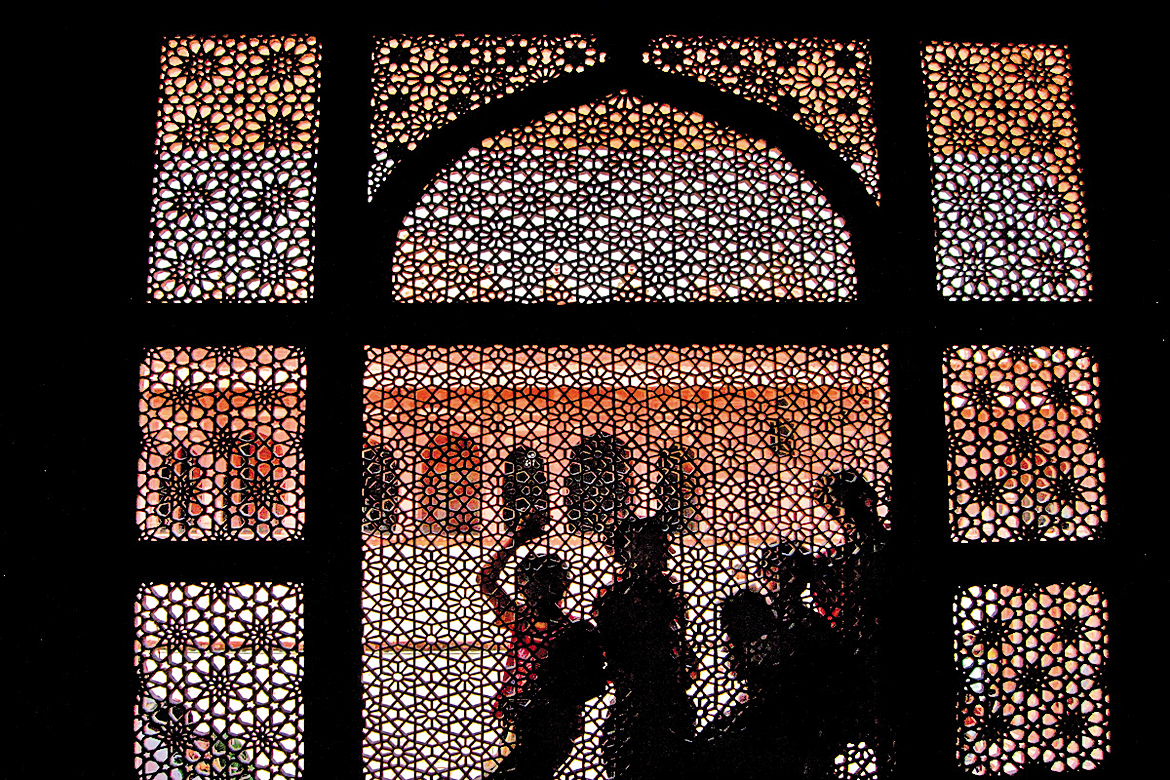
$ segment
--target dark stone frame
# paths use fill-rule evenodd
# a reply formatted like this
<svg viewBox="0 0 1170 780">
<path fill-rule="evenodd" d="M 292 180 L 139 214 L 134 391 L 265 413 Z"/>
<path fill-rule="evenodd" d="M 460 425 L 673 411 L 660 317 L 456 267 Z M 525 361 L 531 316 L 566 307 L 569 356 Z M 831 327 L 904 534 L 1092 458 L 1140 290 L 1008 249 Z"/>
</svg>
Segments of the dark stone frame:
<svg viewBox="0 0 1170 780">
<path fill-rule="evenodd" d="M 16 599 L 17 643 L 28 643 L 12 673 L 27 687 L 26 726 L 46 752 L 22 748 L 14 765 L 31 775 L 66 766 L 94 776 L 122 777 L 131 773 L 132 612 L 134 589 L 145 581 L 260 580 L 305 582 L 306 668 L 306 776 L 361 777 L 360 638 L 361 375 L 365 343 L 889 343 L 891 366 L 897 592 L 916 596 L 883 616 L 890 645 L 914 650 L 887 656 L 888 713 L 899 740 L 896 777 L 963 777 L 955 766 L 950 601 L 956 586 L 980 582 L 1093 581 L 1110 599 L 1111 754 L 1093 778 L 1136 777 L 1151 746 L 1140 699 L 1150 682 L 1142 646 L 1150 593 L 1165 591 L 1166 575 L 1152 571 L 1162 532 L 1152 493 L 1154 460 L 1137 435 L 1152 428 L 1146 397 L 1158 398 L 1160 322 L 1154 274 L 1156 222 L 1142 220 L 1143 164 L 1130 151 L 1143 141 L 1145 113 L 1119 115 L 1138 68 L 1126 58 L 1144 42 L 1084 20 L 1053 35 L 1043 23 L 955 24 L 894 29 L 889 21 L 838 27 L 777 19 L 741 20 L 737 33 L 872 38 L 882 202 L 859 256 L 859 301 L 839 304 L 604 304 L 569 306 L 506 304 L 400 305 L 373 294 L 370 276 L 384 250 L 367 206 L 369 34 L 371 30 L 436 29 L 418 18 L 381 20 L 364 28 L 281 19 L 277 27 L 317 33 L 323 50 L 315 299 L 305 304 L 161 304 L 145 302 L 144 288 L 159 44 L 164 33 L 76 22 L 62 37 L 84 54 L 103 49 L 105 69 L 80 104 L 90 117 L 116 117 L 84 153 L 68 113 L 45 133 L 45 158 L 60 166 L 40 201 L 80 167 L 103 191 L 81 189 L 69 204 L 88 210 L 79 229 L 55 250 L 42 287 L 17 281 L 9 289 L 23 297 L 54 290 L 31 322 L 40 338 L 26 345 L 37 382 L 30 416 L 53 422 L 25 447 L 36 513 L 14 513 L 9 533 L 24 550 L 17 580 L 39 599 Z M 926 39 L 1065 42 L 1070 45 L 1094 274 L 1093 302 L 1060 304 L 944 303 L 935 289 L 929 168 L 917 43 Z M 133 511 L 137 426 L 137 366 L 147 345 L 287 343 L 305 347 L 308 367 L 306 536 L 295 542 L 166 544 L 137 542 Z M 948 540 L 940 382 L 941 351 L 949 345 L 972 344 L 1088 344 L 1100 358 L 1110 517 L 1107 535 L 1095 542 L 957 546 Z M 661 77 L 654 96 L 693 93 L 686 105 L 745 130 L 775 118 L 768 109 Z M 459 147 L 421 149 L 396 175 L 415 167 L 419 183 Z M 629 29 L 602 41 L 617 63 L 653 36 Z M 489 105 L 499 124 L 533 115 L 521 97 Z M 86 58 L 50 64 L 46 90 Z M 45 213 L 44 241 L 61 233 L 62 209 Z M 164 34 L 202 34 L 240 27 L 196 30 L 179 22 Z M 851 202 L 825 179 L 834 206 Z M 77 284 L 58 293 L 61 269 Z M 549 28 L 588 30 L 593 21 Z M 261 19 L 241 28 L 272 31 Z M 777 140 L 800 144 L 775 128 Z"/>
</svg>

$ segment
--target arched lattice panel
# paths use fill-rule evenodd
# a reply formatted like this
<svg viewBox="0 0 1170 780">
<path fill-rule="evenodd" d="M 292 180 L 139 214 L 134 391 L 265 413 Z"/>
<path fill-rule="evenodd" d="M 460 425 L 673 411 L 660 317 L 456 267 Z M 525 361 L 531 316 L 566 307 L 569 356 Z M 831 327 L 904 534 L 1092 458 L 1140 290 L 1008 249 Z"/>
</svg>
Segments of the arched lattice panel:
<svg viewBox="0 0 1170 780">
<path fill-rule="evenodd" d="M 1099 381 L 1097 364 L 1088 350 L 1076 347 L 972 347 L 956 347 L 948 353 L 944 367 L 945 414 L 948 433 L 948 469 L 952 539 L 960 541 L 1095 539 L 1108 516 L 1104 488 L 1105 476 L 1098 435 L 1101 419 L 1097 389 Z"/>
<path fill-rule="evenodd" d="M 550 513 L 549 490 L 546 465 L 539 452 L 531 448 L 521 446 L 513 450 L 504 461 L 500 499 L 500 517 L 508 534 L 514 535 L 526 525 L 534 521 L 538 522 Z"/>
<path fill-rule="evenodd" d="M 399 231 L 393 271 L 397 298 L 404 301 L 514 301 L 533 302 L 793 300 L 836 301 L 852 299 L 856 282 L 849 232 L 822 192 L 774 148 L 662 103 L 649 103 L 623 92 L 602 101 L 555 113 L 482 142 L 435 178 Z"/>
<path fill-rule="evenodd" d="M 420 525 L 424 532 L 457 535 L 471 534 L 480 531 L 481 482 L 482 460 L 478 443 L 466 435 L 439 432 L 421 452 L 420 477 L 421 492 L 418 511 Z"/>
<path fill-rule="evenodd" d="M 371 127 L 375 161 L 369 173 L 368 194 L 370 200 L 401 157 L 436 130 L 490 101 L 566 74 L 577 73 L 605 60 L 605 53 L 597 50 L 594 39 L 583 35 L 556 36 L 451 36 L 425 35 L 377 39 L 373 55 L 373 117 Z"/>
<path fill-rule="evenodd" d="M 135 764 L 138 777 L 154 780 L 195 777 L 250 778 L 265 780 L 303 777 L 303 617 L 300 585 L 273 583 L 164 583 L 142 585 L 135 606 L 135 663 L 139 681 L 135 711 Z"/>
<path fill-rule="evenodd" d="M 958 761 L 965 771 L 977 776 L 1014 774 L 1038 766 L 1053 771 L 1088 770 L 1096 768 L 1110 750 L 1109 697 L 1102 680 L 1108 653 L 1107 604 L 1099 589 L 1091 584 L 1001 586 L 974 586 L 960 590 L 954 602 L 956 672 L 961 682 L 958 715 Z"/>
<path fill-rule="evenodd" d="M 363 530 L 367 532 L 379 531 L 385 533 L 390 533 L 398 521 L 402 479 L 400 463 L 395 460 L 392 447 L 383 446 L 368 446 L 362 451 L 363 473 Z"/>
<path fill-rule="evenodd" d="M 303 301 L 313 296 L 315 165 L 318 125 L 319 54 L 314 37 L 272 37 L 254 38 L 185 38 L 168 40 L 163 47 L 148 297 L 157 301 Z"/>
<path fill-rule="evenodd" d="M 608 528 L 625 523 L 632 515 L 631 504 L 633 485 L 630 463 L 631 454 L 628 446 L 620 436 L 608 433 L 593 433 L 582 437 L 580 442 L 572 447 L 564 480 L 565 490 L 564 514 L 569 530 L 576 533 L 604 533 Z"/>
<path fill-rule="evenodd" d="M 1019 300 L 1060 301 L 1087 300 L 1091 291 L 1083 193 L 1068 54 L 1063 46 L 954 43 L 937 42 L 926 45 L 922 59 L 928 96 L 928 123 L 934 172 L 933 196 L 936 222 L 936 259 L 940 289 L 945 298 L 959 300 Z"/>
<path fill-rule="evenodd" d="M 141 368 L 139 409 L 142 449 L 138 464 L 139 488 L 137 519 L 141 539 L 299 539 L 304 519 L 304 458 L 301 442 L 304 410 L 305 368 L 302 351 L 289 347 L 223 347 L 219 348 L 160 348 L 150 350 Z"/>
<path fill-rule="evenodd" d="M 868 44 L 864 41 L 839 41 L 815 38 L 780 40 L 754 37 L 723 38 L 667 36 L 654 41 L 642 59 L 666 72 L 680 74 L 767 106 L 819 135 L 854 170 L 876 200 L 879 196 L 875 123 L 872 108 L 872 82 Z"/>
<path fill-rule="evenodd" d="M 364 382 L 367 450 L 398 464 L 402 482 L 388 526 L 365 526 L 363 605 L 365 756 L 367 776 L 474 778 L 495 766 L 507 748 L 506 732 L 491 707 L 504 679 L 510 634 L 498 625 L 476 579 L 505 536 L 516 533 L 522 518 L 535 517 L 547 527 L 542 535 L 521 547 L 521 554 L 556 553 L 567 563 L 571 577 L 564 608 L 573 616 L 585 617 L 615 569 L 612 530 L 630 517 L 657 517 L 673 542 L 670 570 L 689 606 L 688 642 L 698 660 L 697 681 L 690 691 L 702 729 L 734 703 L 740 684 L 730 676 L 717 614 L 722 598 L 746 586 L 768 587 L 766 556 L 788 543 L 807 554 L 854 556 L 853 535 L 820 500 L 827 473 L 851 470 L 876 488 L 883 518 L 890 480 L 888 379 L 884 348 L 665 347 L 369 348 Z M 472 534 L 437 534 L 416 520 L 427 486 L 417 463 L 452 429 L 477 442 L 482 459 L 482 527 Z M 600 733 L 612 703 L 612 692 L 589 702 L 585 728 L 560 776 L 593 778 L 601 772 Z M 857 744 L 842 749 L 838 770 L 861 777 L 873 764 L 871 748 Z M 514 589 L 516 560 L 501 571 L 505 589 Z M 783 428 L 785 447 L 775 447 L 775 431 Z"/>
</svg>

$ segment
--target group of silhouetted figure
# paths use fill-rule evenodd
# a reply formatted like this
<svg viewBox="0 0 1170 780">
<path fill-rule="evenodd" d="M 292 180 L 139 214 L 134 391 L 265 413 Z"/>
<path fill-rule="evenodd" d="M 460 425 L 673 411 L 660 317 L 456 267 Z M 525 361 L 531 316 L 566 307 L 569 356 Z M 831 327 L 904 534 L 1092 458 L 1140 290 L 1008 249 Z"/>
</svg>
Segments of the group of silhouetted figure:
<svg viewBox="0 0 1170 780">
<path fill-rule="evenodd" d="M 872 668 L 876 625 L 869 599 L 879 572 L 886 531 L 877 513 L 877 493 L 855 473 L 845 471 L 826 475 L 820 498 L 840 520 L 850 544 L 830 555 L 814 555 L 785 543 L 764 547 L 757 558 L 765 592 L 745 588 L 726 597 L 720 605 L 720 626 L 726 637 L 732 669 L 745 689 L 738 702 L 700 731 L 696 731 L 696 708 L 687 691 L 696 683 L 698 663 L 686 640 L 687 606 L 678 583 L 666 574 L 670 550 L 668 534 L 654 518 L 628 520 L 607 536 L 619 572 L 593 603 L 592 620 L 572 620 L 560 607 L 569 587 L 568 566 L 555 554 L 525 554 L 516 565 L 516 600 L 505 592 L 499 577 L 519 546 L 533 541 L 545 532 L 547 518 L 529 517 L 490 559 L 479 582 L 500 623 L 511 635 L 503 687 L 491 703 L 512 748 L 489 776 L 494 779 L 552 778 L 569 757 L 575 740 L 583 733 L 585 705 L 612 684 L 615 698 L 602 729 L 602 759 L 610 780 L 717 778 L 832 778 L 834 760 L 848 744 L 868 743 L 880 764 L 890 750 L 875 710 Z"/>
</svg>

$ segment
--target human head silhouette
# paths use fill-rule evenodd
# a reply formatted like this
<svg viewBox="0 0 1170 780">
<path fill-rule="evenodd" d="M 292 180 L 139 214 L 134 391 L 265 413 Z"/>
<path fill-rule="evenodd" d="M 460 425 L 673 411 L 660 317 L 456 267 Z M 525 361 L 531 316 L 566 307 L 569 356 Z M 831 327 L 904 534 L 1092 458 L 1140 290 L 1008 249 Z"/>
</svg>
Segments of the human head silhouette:
<svg viewBox="0 0 1170 780">
<path fill-rule="evenodd" d="M 666 569 L 669 550 L 669 539 L 666 531 L 651 519 L 640 519 L 628 525 L 615 535 L 615 551 L 618 564 L 632 576 L 636 576 L 660 573 Z"/>
<path fill-rule="evenodd" d="M 758 652 L 755 642 L 779 629 L 777 614 L 762 593 L 744 588 L 726 597 L 720 606 L 720 625 L 727 638 L 732 670 L 739 674 L 749 675 L 758 664 L 753 663 L 752 653 Z"/>
<path fill-rule="evenodd" d="M 880 533 L 885 528 L 877 514 L 878 494 L 860 474 L 851 470 L 840 470 L 822 473 L 814 493 L 816 500 L 835 514 L 845 523 L 848 530 L 863 538 L 868 538 Z"/>
<path fill-rule="evenodd" d="M 814 579 L 814 562 L 812 554 L 787 541 L 782 541 L 764 547 L 760 550 L 757 568 L 762 579 L 767 583 L 767 587 L 777 601 L 784 602 L 798 600 L 807 584 Z"/>
<path fill-rule="evenodd" d="M 720 610 L 720 624 L 731 645 L 742 647 L 774 630 L 776 615 L 764 595 L 754 590 L 742 589 L 728 596 L 723 600 Z"/>
<path fill-rule="evenodd" d="M 555 554 L 534 554 L 525 555 L 517 565 L 517 586 L 526 604 L 530 606 L 545 606 L 554 605 L 563 598 L 568 588 L 570 579 L 567 565 L 561 557 Z"/>
</svg>

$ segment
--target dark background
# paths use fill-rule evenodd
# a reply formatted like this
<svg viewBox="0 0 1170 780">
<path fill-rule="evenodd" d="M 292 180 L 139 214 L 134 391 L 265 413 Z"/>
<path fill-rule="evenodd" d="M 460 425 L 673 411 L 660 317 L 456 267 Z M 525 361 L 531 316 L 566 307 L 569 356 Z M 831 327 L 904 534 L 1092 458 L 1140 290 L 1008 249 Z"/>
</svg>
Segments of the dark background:
<svg viewBox="0 0 1170 780">
<path fill-rule="evenodd" d="M 360 596 L 361 379 L 365 344 L 889 344 L 893 426 L 894 581 L 884 616 L 886 710 L 898 738 L 897 777 L 957 778 L 952 598 L 957 586 L 984 583 L 1093 582 L 1108 598 L 1112 752 L 1093 778 L 1132 778 L 1159 755 L 1148 710 L 1163 684 L 1154 653 L 1162 621 L 1152 598 L 1165 592 L 1163 483 L 1155 469 L 1163 422 L 1160 220 L 1163 100 L 1149 83 L 1155 49 L 1141 19 L 1070 18 L 1071 7 L 974 6 L 933 21 L 875 7 L 858 16 L 834 7 L 805 12 L 712 6 L 704 17 L 649 16 L 614 3 L 527 14 L 515 10 L 397 12 L 344 20 L 279 8 L 214 24 L 172 11 L 150 20 L 58 12 L 12 30 L 9 152 L 18 172 L 8 263 L 9 332 L 16 350 L 4 436 L 12 451 L 11 510 L 4 526 L 6 632 L 17 726 L 4 763 L 12 777 L 133 777 L 133 601 L 142 581 L 295 581 L 305 583 L 305 776 L 356 779 L 361 775 Z M 859 299 L 841 304 L 401 305 L 391 299 L 385 236 L 436 170 L 485 135 L 625 85 L 779 144 L 791 161 L 811 172 L 855 231 Z M 160 46 L 166 35 L 314 33 L 322 51 L 314 300 L 303 304 L 154 304 L 144 301 Z M 1070 46 L 1095 300 L 1061 304 L 944 304 L 935 289 L 929 164 L 919 52 L 920 40 L 1063 43 Z M 281 543 L 165 543 L 136 541 L 137 380 L 142 349 L 150 345 L 297 344 L 307 353 L 307 504 L 304 540 Z M 1098 542 L 962 545 L 949 542 L 940 369 L 943 348 L 959 344 L 1089 345 L 1099 361 L 1109 519 Z M 370 50 L 372 34 L 471 32 L 597 33 L 607 65 L 491 104 L 437 133 L 395 171 L 388 186 L 401 188 L 367 206 Z M 650 72 L 635 55 L 652 32 L 871 39 L 882 205 L 873 210 L 826 153 L 769 110 L 698 85 Z"/>
</svg>

